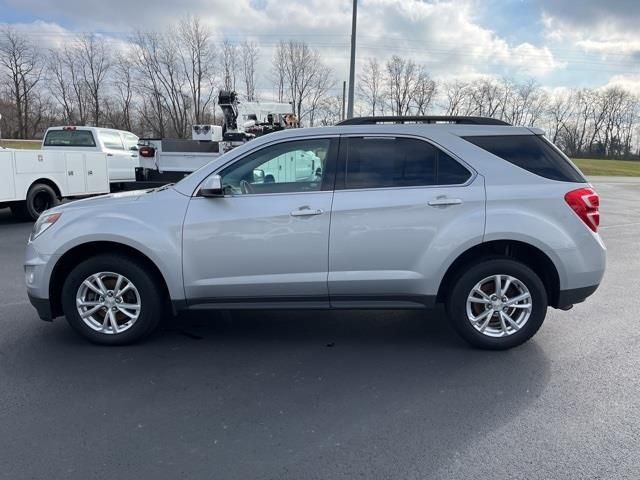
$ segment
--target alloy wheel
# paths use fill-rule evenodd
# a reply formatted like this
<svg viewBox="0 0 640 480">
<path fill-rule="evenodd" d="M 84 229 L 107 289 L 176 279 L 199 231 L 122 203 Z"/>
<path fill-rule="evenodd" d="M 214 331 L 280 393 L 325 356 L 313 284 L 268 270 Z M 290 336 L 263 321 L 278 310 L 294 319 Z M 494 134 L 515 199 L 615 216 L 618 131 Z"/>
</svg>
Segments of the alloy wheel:
<svg viewBox="0 0 640 480">
<path fill-rule="evenodd" d="M 120 334 L 130 329 L 136 322 L 140 315 L 142 306 L 139 292 L 135 285 L 125 276 L 112 272 L 99 272 L 87 277 L 79 286 L 76 296 L 76 307 L 79 315 L 83 322 L 93 330 L 110 335 Z"/>
<path fill-rule="evenodd" d="M 479 332 L 490 337 L 505 337 L 515 334 L 527 323 L 532 312 L 532 299 L 530 291 L 524 283 L 515 277 L 508 275 L 496 274 L 485 278 L 475 285 L 467 297 L 466 308 L 467 317 L 472 326 Z"/>
</svg>

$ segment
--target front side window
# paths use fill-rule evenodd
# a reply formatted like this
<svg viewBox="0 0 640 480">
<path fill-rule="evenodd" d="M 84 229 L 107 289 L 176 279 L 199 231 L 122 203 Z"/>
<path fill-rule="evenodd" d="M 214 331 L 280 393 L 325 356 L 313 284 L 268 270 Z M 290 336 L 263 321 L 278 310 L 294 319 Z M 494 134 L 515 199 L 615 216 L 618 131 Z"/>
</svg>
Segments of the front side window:
<svg viewBox="0 0 640 480">
<path fill-rule="evenodd" d="M 99 136 L 103 144 L 106 149 L 119 150 L 125 150 L 119 133 L 110 131 L 100 131 Z"/>
<path fill-rule="evenodd" d="M 92 132 L 87 130 L 77 130 L 50 130 L 45 137 L 44 146 L 47 147 L 95 147 L 96 145 Z"/>
<path fill-rule="evenodd" d="M 345 189 L 366 188 L 385 188 L 419 186 L 452 185 L 465 183 L 472 174 L 463 166 L 451 157 L 431 144 L 421 140 L 409 138 L 381 137 L 348 138 L 345 179 Z"/>
<path fill-rule="evenodd" d="M 323 178 L 325 174 L 331 142 L 331 139 L 308 139 L 282 143 L 266 147 L 245 157 L 224 170 L 221 175 L 224 190 L 226 195 L 233 195 L 317 191 L 321 189 Z"/>
</svg>

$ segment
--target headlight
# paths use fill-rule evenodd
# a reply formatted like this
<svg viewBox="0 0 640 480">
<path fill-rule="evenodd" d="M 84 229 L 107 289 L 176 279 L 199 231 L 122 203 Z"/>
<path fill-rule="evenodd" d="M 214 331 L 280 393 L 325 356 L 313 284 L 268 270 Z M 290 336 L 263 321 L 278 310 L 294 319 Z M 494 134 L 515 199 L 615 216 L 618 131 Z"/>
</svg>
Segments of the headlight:
<svg viewBox="0 0 640 480">
<path fill-rule="evenodd" d="M 34 240 L 53 225 L 60 217 L 62 213 L 54 213 L 52 214 L 41 215 L 35 223 L 32 232 L 30 236 L 29 241 L 33 241 Z"/>
</svg>

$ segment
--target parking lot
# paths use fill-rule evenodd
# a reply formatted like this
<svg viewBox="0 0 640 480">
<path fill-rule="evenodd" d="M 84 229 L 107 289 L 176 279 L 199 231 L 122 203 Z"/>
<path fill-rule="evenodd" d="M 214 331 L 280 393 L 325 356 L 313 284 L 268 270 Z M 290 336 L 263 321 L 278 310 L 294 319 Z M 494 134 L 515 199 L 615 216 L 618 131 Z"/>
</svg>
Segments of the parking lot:
<svg viewBox="0 0 640 480">
<path fill-rule="evenodd" d="M 114 348 L 94 346 L 77 336 L 61 317 L 52 323 L 41 322 L 27 300 L 23 284 L 22 255 L 31 224 L 15 222 L 5 209 L 0 212 L 0 477 L 9 479 L 38 478 L 121 478 L 294 479 L 380 478 L 425 479 L 503 478 L 515 479 L 640 478 L 640 324 L 638 318 L 640 279 L 640 181 L 607 180 L 594 183 L 602 198 L 602 234 L 608 249 L 608 269 L 601 288 L 587 302 L 566 313 L 552 310 L 538 335 L 526 345 L 507 352 L 476 351 L 458 339 L 440 312 L 312 311 L 208 313 L 181 317 L 168 323 L 146 343 L 130 347 Z"/>
</svg>

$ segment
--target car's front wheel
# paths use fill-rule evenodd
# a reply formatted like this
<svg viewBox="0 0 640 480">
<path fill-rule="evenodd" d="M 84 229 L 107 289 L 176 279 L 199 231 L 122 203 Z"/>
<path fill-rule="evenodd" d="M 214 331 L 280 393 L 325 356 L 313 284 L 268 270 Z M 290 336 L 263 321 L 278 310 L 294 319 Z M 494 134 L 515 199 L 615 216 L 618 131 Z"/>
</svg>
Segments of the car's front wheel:
<svg viewBox="0 0 640 480">
<path fill-rule="evenodd" d="M 467 269 L 458 276 L 448 297 L 447 306 L 448 313 L 454 327 L 462 337 L 474 346 L 486 349 L 507 349 L 519 345 L 528 340 L 538 331 L 544 320 L 547 309 L 547 295 L 543 283 L 535 272 L 520 262 L 506 258 L 492 258 L 479 262 Z"/>
<path fill-rule="evenodd" d="M 140 264 L 126 256 L 114 255 L 100 255 L 88 259 L 76 266 L 66 278 L 62 291 L 62 303 L 64 312 L 68 322 L 76 331 L 94 343 L 114 345 L 128 344 L 140 340 L 154 330 L 162 316 L 162 299 L 158 292 L 162 291 L 154 277 Z"/>
</svg>

